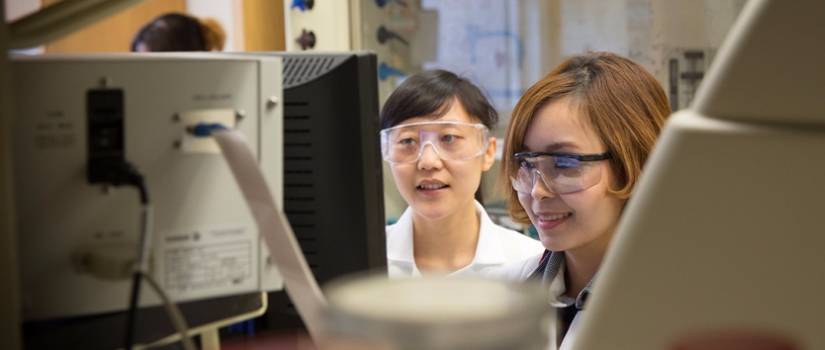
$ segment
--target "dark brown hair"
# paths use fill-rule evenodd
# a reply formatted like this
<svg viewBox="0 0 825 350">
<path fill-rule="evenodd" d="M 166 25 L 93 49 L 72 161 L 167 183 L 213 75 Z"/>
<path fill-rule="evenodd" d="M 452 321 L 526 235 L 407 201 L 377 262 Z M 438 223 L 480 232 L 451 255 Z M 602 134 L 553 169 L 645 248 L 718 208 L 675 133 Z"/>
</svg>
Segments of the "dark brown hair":
<svg viewBox="0 0 825 350">
<path fill-rule="evenodd" d="M 177 13 L 169 13 L 156 18 L 142 27 L 132 40 L 131 51 L 136 52 L 142 47 L 149 52 L 161 51 L 219 51 L 223 49 L 226 35 L 218 22 L 210 18 L 200 20 L 194 17 Z"/>
</svg>

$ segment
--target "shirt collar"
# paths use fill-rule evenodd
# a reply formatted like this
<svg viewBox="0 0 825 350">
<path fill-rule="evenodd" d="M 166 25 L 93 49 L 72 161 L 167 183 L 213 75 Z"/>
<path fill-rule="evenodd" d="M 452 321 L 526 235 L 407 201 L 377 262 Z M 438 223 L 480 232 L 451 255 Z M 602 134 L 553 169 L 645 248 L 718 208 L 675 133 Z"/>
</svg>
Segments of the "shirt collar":
<svg viewBox="0 0 825 350">
<path fill-rule="evenodd" d="M 492 221 L 484 208 L 478 201 L 474 201 L 476 212 L 479 218 L 479 235 L 474 258 L 469 267 L 477 264 L 486 265 L 496 265 L 505 263 L 506 261 L 502 251 L 501 243 L 498 236 L 494 231 L 498 228 Z M 387 256 L 389 260 L 407 263 L 414 265 L 413 238 L 413 214 L 412 210 L 409 206 L 395 224 L 390 227 L 387 237 Z"/>
<path fill-rule="evenodd" d="M 413 235 L 412 210 L 409 206 L 399 218 L 397 222 L 389 227 L 386 239 L 387 249 L 387 258 L 390 260 L 408 263 L 414 265 L 413 244 Z"/>
<path fill-rule="evenodd" d="M 566 266 L 563 252 L 551 252 L 548 260 L 543 272 L 542 283 L 548 285 L 550 302 L 551 306 L 559 308 L 568 307 L 574 304 L 577 310 L 583 310 L 586 302 L 591 293 L 593 281 L 595 280 L 596 276 L 591 279 L 583 290 L 579 293 L 575 299 L 564 295 L 566 291 L 566 285 L 564 279 L 564 273 Z"/>
<path fill-rule="evenodd" d="M 498 265 L 507 261 L 504 255 L 502 243 L 497 231 L 502 229 L 493 222 L 484 208 L 478 201 L 474 202 L 480 221 L 479 228 L 479 236 L 475 256 L 471 264 Z"/>
</svg>

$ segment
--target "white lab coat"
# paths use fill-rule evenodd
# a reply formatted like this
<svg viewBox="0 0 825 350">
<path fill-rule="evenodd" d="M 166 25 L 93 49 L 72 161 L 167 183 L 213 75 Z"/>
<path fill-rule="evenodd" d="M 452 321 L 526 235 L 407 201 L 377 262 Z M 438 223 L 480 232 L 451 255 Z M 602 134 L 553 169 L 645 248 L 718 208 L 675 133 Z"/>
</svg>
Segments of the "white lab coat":
<svg viewBox="0 0 825 350">
<path fill-rule="evenodd" d="M 526 258 L 543 252 L 544 248 L 539 241 L 512 230 L 496 225 L 489 217 L 482 205 L 476 201 L 475 206 L 480 220 L 478 241 L 475 256 L 471 263 L 464 267 L 451 273 L 450 276 L 474 274 L 479 274 L 489 269 L 500 268 L 504 265 L 521 261 Z M 411 208 L 407 208 L 399 219 L 397 223 L 386 227 L 386 235 L 388 266 L 389 277 L 405 277 L 420 276 L 421 274 L 415 263 L 413 249 L 413 214 Z"/>
<path fill-rule="evenodd" d="M 519 262 L 511 264 L 492 270 L 487 271 L 486 275 L 490 277 L 504 279 L 510 281 L 526 281 L 530 276 L 538 267 L 542 255 L 541 253 Z M 575 316 L 569 327 L 567 332 L 560 346 L 556 346 L 559 335 L 556 323 L 552 321 L 549 332 L 548 350 L 567 350 L 572 348 L 582 315 L 586 310 L 581 310 Z M 563 262 L 558 272 L 550 284 L 549 289 L 548 298 L 549 306 L 554 307 L 560 304 L 559 299 L 566 291 L 566 287 L 564 279 L 565 271 L 565 266 Z"/>
</svg>

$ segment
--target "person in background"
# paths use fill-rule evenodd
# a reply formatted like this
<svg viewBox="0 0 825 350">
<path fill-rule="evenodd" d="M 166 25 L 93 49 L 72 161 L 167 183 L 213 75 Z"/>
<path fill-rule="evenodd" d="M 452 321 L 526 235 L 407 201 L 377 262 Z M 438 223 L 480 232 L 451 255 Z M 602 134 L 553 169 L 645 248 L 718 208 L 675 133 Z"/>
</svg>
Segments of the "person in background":
<svg viewBox="0 0 825 350">
<path fill-rule="evenodd" d="M 131 46 L 131 51 L 135 52 L 178 51 L 222 51 L 226 39 L 226 35 L 220 24 L 212 18 L 198 19 L 187 15 L 176 13 L 170 13 L 158 17 L 142 27 L 134 37 Z"/>
<path fill-rule="evenodd" d="M 522 260 L 544 250 L 539 242 L 522 234 L 499 226 L 492 222 L 482 205 L 474 197 L 479 188 L 482 173 L 490 169 L 495 159 L 496 139 L 489 135 L 489 129 L 497 123 L 498 114 L 479 89 L 467 80 L 445 70 L 431 70 L 410 76 L 389 97 L 381 112 L 381 147 L 384 160 L 388 162 L 397 187 L 408 206 L 397 222 L 386 229 L 388 266 L 390 277 L 415 276 L 426 274 L 456 275 L 477 273 L 487 269 Z"/>
<path fill-rule="evenodd" d="M 550 303 L 557 313 L 557 329 L 551 330 L 551 346 L 567 347 L 572 343 L 576 323 L 590 293 L 591 286 L 610 243 L 622 213 L 665 121 L 671 111 L 664 91 L 652 75 L 630 60 L 612 53 L 596 52 L 568 58 L 545 77 L 527 90 L 515 107 L 506 134 L 501 179 L 508 182 L 508 205 L 512 217 L 518 222 L 531 223 L 536 227 L 545 252 L 529 259 L 502 269 L 501 277 L 513 279 L 535 279 L 540 281 L 550 293 Z"/>
</svg>

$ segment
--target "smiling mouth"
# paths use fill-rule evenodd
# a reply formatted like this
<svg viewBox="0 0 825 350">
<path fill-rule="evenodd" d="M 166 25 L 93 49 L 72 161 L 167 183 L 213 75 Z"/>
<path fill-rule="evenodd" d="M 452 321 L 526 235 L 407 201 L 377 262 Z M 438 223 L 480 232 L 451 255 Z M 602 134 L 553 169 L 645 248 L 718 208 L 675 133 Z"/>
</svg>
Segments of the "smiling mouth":
<svg viewBox="0 0 825 350">
<path fill-rule="evenodd" d="M 571 216 L 573 214 L 571 213 L 561 213 L 563 214 L 542 215 L 538 217 L 540 221 L 547 222 L 553 222 L 561 220 Z"/>
<path fill-rule="evenodd" d="M 416 187 L 417 190 L 429 191 L 443 189 L 449 187 L 449 185 L 443 184 L 421 184 L 417 186 Z"/>
<path fill-rule="evenodd" d="M 538 215 L 536 225 L 538 229 L 545 230 L 551 230 L 560 225 L 564 223 L 573 214 L 568 212 L 569 213 L 547 214 Z"/>
</svg>

